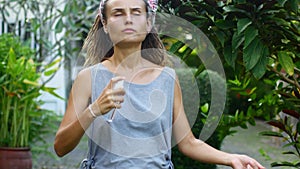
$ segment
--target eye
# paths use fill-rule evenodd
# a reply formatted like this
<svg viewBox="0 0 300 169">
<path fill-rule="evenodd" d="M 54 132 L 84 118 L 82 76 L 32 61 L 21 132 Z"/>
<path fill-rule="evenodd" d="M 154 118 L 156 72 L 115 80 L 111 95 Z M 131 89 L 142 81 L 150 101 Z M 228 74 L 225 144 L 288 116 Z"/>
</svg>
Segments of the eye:
<svg viewBox="0 0 300 169">
<path fill-rule="evenodd" d="M 141 16 L 141 11 L 139 10 L 133 10 L 132 14 L 135 15 L 139 16 L 140 14 Z"/>
<path fill-rule="evenodd" d="M 121 16 L 122 14 L 122 12 L 116 12 L 112 14 L 114 15 L 112 16 Z"/>
</svg>

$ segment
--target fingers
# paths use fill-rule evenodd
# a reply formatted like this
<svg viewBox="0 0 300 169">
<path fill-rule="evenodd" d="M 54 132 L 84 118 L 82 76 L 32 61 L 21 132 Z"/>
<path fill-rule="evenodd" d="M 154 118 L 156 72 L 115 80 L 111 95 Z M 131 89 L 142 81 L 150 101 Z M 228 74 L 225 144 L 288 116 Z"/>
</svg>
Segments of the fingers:
<svg viewBox="0 0 300 169">
<path fill-rule="evenodd" d="M 249 169 L 265 169 L 261 164 L 254 159 L 249 157 L 247 157 L 246 160 L 248 161 L 247 164 L 246 168 Z"/>
<path fill-rule="evenodd" d="M 247 169 L 249 165 L 249 169 L 265 169 L 262 165 L 255 160 L 251 160 L 247 166 Z"/>
<path fill-rule="evenodd" d="M 265 169 L 261 164 L 254 159 L 245 155 L 234 155 L 234 159 L 236 160 L 233 160 L 232 167 L 235 169 L 242 169 L 240 168 L 247 169 Z"/>
<path fill-rule="evenodd" d="M 123 85 L 125 77 L 119 76 L 112 78 L 110 82 L 110 83 L 112 87 L 112 95 L 110 99 L 111 99 L 115 108 L 121 108 L 121 104 L 124 100 L 124 96 L 125 92 L 123 88 Z"/>
<path fill-rule="evenodd" d="M 121 76 L 117 76 L 117 77 L 112 78 L 103 91 L 97 99 L 97 103 L 101 109 L 102 114 L 106 114 L 108 112 L 112 109 L 117 108 L 117 109 L 121 108 L 121 103 L 125 102 L 124 101 L 124 99 L 125 91 L 123 87 L 123 83 L 125 78 Z"/>
<path fill-rule="evenodd" d="M 120 88 L 116 89 L 109 89 L 108 94 L 108 96 L 116 97 L 119 96 L 124 96 L 125 94 L 125 90 L 123 88 Z"/>
<path fill-rule="evenodd" d="M 110 103 L 113 108 L 119 108 L 117 109 L 121 108 L 121 103 L 125 102 L 124 101 L 124 96 L 122 95 L 111 95 L 113 96 L 109 97 Z"/>
<path fill-rule="evenodd" d="M 113 78 L 110 80 L 110 88 L 113 89 L 123 88 L 123 83 L 125 79 L 125 77 L 121 76 L 117 76 Z"/>
</svg>

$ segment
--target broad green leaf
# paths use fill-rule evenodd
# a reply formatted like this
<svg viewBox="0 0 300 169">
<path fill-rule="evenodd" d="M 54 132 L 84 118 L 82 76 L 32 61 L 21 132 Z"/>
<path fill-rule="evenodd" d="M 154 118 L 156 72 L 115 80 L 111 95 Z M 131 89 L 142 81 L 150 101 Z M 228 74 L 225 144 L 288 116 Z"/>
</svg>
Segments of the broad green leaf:
<svg viewBox="0 0 300 169">
<path fill-rule="evenodd" d="M 244 41 L 245 37 L 241 34 L 239 34 L 236 32 L 235 32 L 232 38 L 232 48 L 235 53 L 236 51 Z"/>
<path fill-rule="evenodd" d="M 234 28 L 235 27 L 235 23 L 229 20 L 219 20 L 215 21 L 215 24 L 218 28 L 223 29 L 227 29 Z"/>
<path fill-rule="evenodd" d="M 287 1 L 288 0 L 278 0 L 278 4 L 279 3 L 281 7 L 285 7 L 284 6 Z"/>
<path fill-rule="evenodd" d="M 251 70 L 259 61 L 262 56 L 263 58 L 262 54 L 264 49 L 262 42 L 257 38 L 255 38 L 245 49 L 244 47 L 243 54 L 243 62 L 244 60 L 245 67 L 247 71 Z"/>
<path fill-rule="evenodd" d="M 276 23 L 276 25 L 286 27 L 290 27 L 291 25 L 292 24 L 288 21 L 281 18 L 276 17 L 272 17 L 272 21 Z"/>
<path fill-rule="evenodd" d="M 259 59 L 258 63 L 255 65 L 251 71 L 252 71 L 252 73 L 256 79 L 260 79 L 265 73 L 267 69 L 267 65 L 269 60 L 268 58 L 269 54 L 269 49 L 265 46 L 263 46 L 263 51 L 260 58 Z"/>
<path fill-rule="evenodd" d="M 232 52 L 232 47 L 230 46 L 226 46 L 225 48 L 224 46 L 224 51 L 223 51 L 226 62 L 233 68 L 235 68 L 235 65 L 236 61 L 238 54 L 237 56 L 237 52 Z"/>
<path fill-rule="evenodd" d="M 238 34 L 240 34 L 245 30 L 246 30 L 248 26 L 252 24 L 252 21 L 248 18 L 242 18 L 244 19 L 239 19 L 237 23 L 237 28 Z"/>
<path fill-rule="evenodd" d="M 245 36 L 244 47 L 246 47 L 255 39 L 258 34 L 258 30 L 256 29 L 254 28 L 256 27 L 250 26 L 245 30 Z"/>
<path fill-rule="evenodd" d="M 226 36 L 223 31 L 215 31 L 215 33 L 220 42 L 222 46 L 223 48 L 224 46 L 225 40 L 225 36 Z"/>
<path fill-rule="evenodd" d="M 298 12 L 300 3 L 299 0 L 290 0 L 288 1 L 290 4 L 290 6 L 293 12 L 295 12 L 297 15 Z"/>
<path fill-rule="evenodd" d="M 223 9 L 226 13 L 233 12 L 238 12 L 245 13 L 247 12 L 243 10 L 238 8 L 234 7 L 234 5 L 227 5 L 229 6 L 224 6 Z"/>
<path fill-rule="evenodd" d="M 294 73 L 294 67 L 295 67 L 291 56 L 290 56 L 289 52 L 284 51 L 280 51 L 279 53 L 278 51 L 278 58 L 279 62 L 283 67 L 283 68 L 291 77 Z"/>
</svg>

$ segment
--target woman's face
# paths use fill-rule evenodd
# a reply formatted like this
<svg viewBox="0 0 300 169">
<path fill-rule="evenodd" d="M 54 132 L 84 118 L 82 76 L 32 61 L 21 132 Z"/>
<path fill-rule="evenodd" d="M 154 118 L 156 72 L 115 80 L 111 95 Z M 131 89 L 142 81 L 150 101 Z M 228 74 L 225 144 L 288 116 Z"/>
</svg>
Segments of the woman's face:
<svg viewBox="0 0 300 169">
<path fill-rule="evenodd" d="M 147 19 L 146 6 L 145 2 L 142 0 L 108 0 L 106 3 L 106 22 L 104 26 L 108 33 L 111 39 L 114 44 L 121 44 L 140 43 L 144 40 L 147 34 L 151 29 L 150 21 Z"/>
</svg>

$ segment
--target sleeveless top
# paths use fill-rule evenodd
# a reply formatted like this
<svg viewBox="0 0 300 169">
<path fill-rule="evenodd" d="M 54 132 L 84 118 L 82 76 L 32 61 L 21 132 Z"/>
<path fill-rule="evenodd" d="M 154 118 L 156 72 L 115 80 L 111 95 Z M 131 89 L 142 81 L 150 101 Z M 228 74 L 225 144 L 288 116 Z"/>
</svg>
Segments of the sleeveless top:
<svg viewBox="0 0 300 169">
<path fill-rule="evenodd" d="M 88 159 L 92 159 L 92 168 L 101 169 L 174 169 L 173 165 L 171 161 L 171 146 L 172 124 L 175 77 L 175 71 L 168 67 L 164 67 L 159 75 L 152 81 L 146 84 L 138 84 L 124 81 L 124 89 L 126 93 L 124 97 L 124 101 L 121 108 L 115 110 L 114 117 L 112 122 L 108 122 L 113 110 L 104 115 L 97 117 L 85 133 L 89 136 L 89 152 Z M 100 63 L 91 67 L 92 89 L 92 94 L 91 101 L 94 102 L 102 92 L 104 88 L 115 75 L 111 72 L 103 65 Z"/>
</svg>

